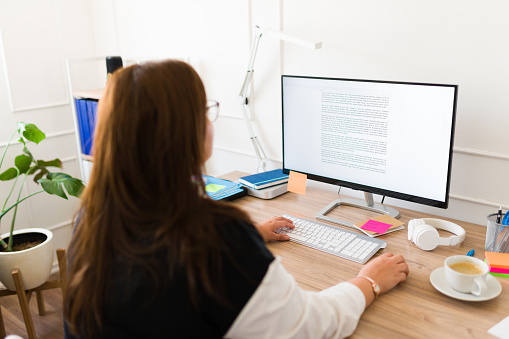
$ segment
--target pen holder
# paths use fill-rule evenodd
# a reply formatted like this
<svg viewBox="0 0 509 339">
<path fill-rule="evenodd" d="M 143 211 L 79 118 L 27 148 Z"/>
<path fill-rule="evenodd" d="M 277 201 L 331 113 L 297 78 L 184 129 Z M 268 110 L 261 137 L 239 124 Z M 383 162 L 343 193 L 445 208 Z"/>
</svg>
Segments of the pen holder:
<svg viewBox="0 0 509 339">
<path fill-rule="evenodd" d="M 485 246 L 486 251 L 490 252 L 509 253 L 509 225 L 502 225 L 496 222 L 497 213 L 488 215 L 487 220 L 487 224 Z"/>
</svg>

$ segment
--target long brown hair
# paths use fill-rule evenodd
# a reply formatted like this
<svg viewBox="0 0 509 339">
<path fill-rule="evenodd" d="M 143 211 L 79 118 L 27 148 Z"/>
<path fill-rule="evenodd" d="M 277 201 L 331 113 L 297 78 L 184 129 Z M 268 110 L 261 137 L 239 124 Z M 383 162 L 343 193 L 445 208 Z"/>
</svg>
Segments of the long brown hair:
<svg viewBox="0 0 509 339">
<path fill-rule="evenodd" d="M 78 224 L 69 248 L 70 271 L 64 313 L 72 333 L 90 335 L 101 330 L 104 307 L 108 300 L 105 292 L 111 280 L 110 273 L 114 264 L 119 258 L 133 265 L 142 265 L 159 286 L 166 286 L 179 267 L 184 267 L 193 303 L 200 287 L 213 297 L 220 298 L 221 294 L 214 282 L 214 271 L 220 268 L 221 240 L 213 222 L 214 217 L 235 218 L 250 221 L 246 214 L 228 205 L 215 202 L 207 198 L 201 178 L 205 159 L 206 111 L 206 96 L 203 84 L 194 69 L 186 63 L 174 60 L 167 60 L 128 67 L 115 73 L 108 83 L 99 105 L 97 126 L 94 136 L 93 158 L 94 162 L 88 186 L 83 195 Z M 154 253 L 163 253 L 166 260 L 161 261 Z"/>
</svg>

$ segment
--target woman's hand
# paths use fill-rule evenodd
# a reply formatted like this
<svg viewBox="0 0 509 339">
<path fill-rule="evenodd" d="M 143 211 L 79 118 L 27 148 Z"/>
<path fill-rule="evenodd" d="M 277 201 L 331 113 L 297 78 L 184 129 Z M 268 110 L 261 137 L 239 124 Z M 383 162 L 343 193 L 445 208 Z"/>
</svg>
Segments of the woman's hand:
<svg viewBox="0 0 509 339">
<path fill-rule="evenodd" d="M 386 253 L 376 258 L 362 268 L 359 273 L 359 276 L 366 276 L 371 278 L 379 284 L 381 294 L 382 294 L 390 290 L 399 283 L 405 280 L 410 271 L 402 255 L 394 255 L 391 253 Z"/>
<path fill-rule="evenodd" d="M 374 299 L 374 294 L 370 282 L 362 277 L 363 276 L 373 279 L 379 286 L 380 290 L 380 294 L 386 293 L 398 284 L 406 279 L 409 273 L 409 267 L 402 255 L 394 255 L 391 253 L 385 253 L 372 260 L 360 270 L 357 277 L 349 281 L 360 288 L 364 293 L 366 300 L 366 308 Z"/>
<path fill-rule="evenodd" d="M 263 238 L 265 242 L 278 240 L 283 241 L 289 240 L 289 236 L 284 234 L 279 234 L 275 233 L 276 230 L 283 227 L 287 227 L 291 229 L 294 229 L 293 221 L 290 220 L 281 216 L 277 216 L 269 219 L 256 225 L 256 228 Z"/>
</svg>

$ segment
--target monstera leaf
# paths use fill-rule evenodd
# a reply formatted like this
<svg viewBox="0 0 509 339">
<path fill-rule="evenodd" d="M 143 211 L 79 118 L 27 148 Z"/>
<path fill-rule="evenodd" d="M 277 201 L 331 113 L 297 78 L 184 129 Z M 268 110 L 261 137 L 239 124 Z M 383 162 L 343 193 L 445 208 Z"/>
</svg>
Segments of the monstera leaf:
<svg viewBox="0 0 509 339">
<path fill-rule="evenodd" d="M 24 144 L 26 144 L 21 136 L 21 135 L 28 140 L 33 142 L 37 144 L 46 138 L 45 134 L 39 129 L 36 125 L 22 122 L 18 122 L 18 129 L 20 136 L 20 140 L 18 140 Z"/>
<path fill-rule="evenodd" d="M 84 188 L 84 186 L 81 180 L 74 178 L 69 175 L 62 173 L 48 173 L 46 179 L 39 179 L 38 181 L 46 192 L 50 194 L 56 195 L 65 199 L 68 199 L 65 193 L 64 187 L 68 194 L 79 198 Z"/>
</svg>

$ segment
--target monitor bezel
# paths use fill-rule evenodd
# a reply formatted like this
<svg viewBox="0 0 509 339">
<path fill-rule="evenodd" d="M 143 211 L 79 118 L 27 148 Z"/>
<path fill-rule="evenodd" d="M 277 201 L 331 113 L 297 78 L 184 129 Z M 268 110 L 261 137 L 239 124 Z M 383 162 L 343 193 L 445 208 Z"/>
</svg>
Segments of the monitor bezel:
<svg viewBox="0 0 509 339">
<path fill-rule="evenodd" d="M 283 173 L 288 174 L 292 169 L 285 166 L 285 140 L 284 135 L 285 131 L 284 83 L 284 78 L 298 78 L 324 80 L 339 81 L 365 82 L 374 83 L 396 84 L 443 87 L 449 87 L 454 88 L 454 96 L 451 129 L 451 134 L 449 148 L 449 154 L 447 180 L 445 191 L 445 201 L 441 201 L 423 197 L 408 194 L 360 184 L 333 178 L 325 177 L 314 174 L 299 171 L 299 173 L 307 175 L 307 178 L 316 181 L 352 189 L 402 200 L 420 204 L 444 209 L 448 208 L 449 202 L 452 167 L 454 139 L 456 119 L 458 90 L 458 85 L 433 83 L 376 80 L 326 77 L 293 75 L 281 75 L 281 82 L 282 128 L 282 157 Z"/>
</svg>

